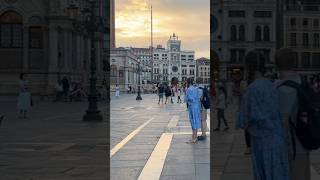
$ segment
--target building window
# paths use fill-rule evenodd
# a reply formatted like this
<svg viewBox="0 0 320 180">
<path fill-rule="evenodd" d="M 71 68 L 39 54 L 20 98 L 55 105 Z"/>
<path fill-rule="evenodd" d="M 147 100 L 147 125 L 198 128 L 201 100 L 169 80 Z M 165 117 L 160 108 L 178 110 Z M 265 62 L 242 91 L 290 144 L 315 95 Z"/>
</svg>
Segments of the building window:
<svg viewBox="0 0 320 180">
<path fill-rule="evenodd" d="M 296 18 L 290 18 L 290 25 L 292 26 L 296 26 Z"/>
<path fill-rule="evenodd" d="M 296 40 L 297 36 L 296 38 L 296 33 L 290 33 L 290 46 L 295 47 L 297 44 L 297 38 Z"/>
<path fill-rule="evenodd" d="M 308 33 L 303 33 L 303 45 L 304 47 L 308 47 L 309 43 L 309 40 Z"/>
<path fill-rule="evenodd" d="M 255 40 L 257 41 L 261 41 L 261 35 L 262 35 L 261 31 L 261 27 L 259 26 L 257 26 L 255 30 Z"/>
<path fill-rule="evenodd" d="M 36 48 L 41 49 L 43 46 L 43 36 L 41 27 L 30 27 L 29 30 L 29 47 L 32 48 Z"/>
<path fill-rule="evenodd" d="M 110 73 L 111 77 L 117 77 L 117 66 L 113 65 L 111 67 L 111 72 Z"/>
<path fill-rule="evenodd" d="M 241 41 L 245 41 L 245 27 L 242 25 L 240 25 L 239 30 L 239 40 Z"/>
<path fill-rule="evenodd" d="M 17 13 L 13 11 L 8 11 L 1 15 L 0 20 L 0 38 L 1 44 L 0 42 L 1 47 L 6 48 L 22 48 L 23 46 L 23 30 L 22 25 L 23 19 L 22 21 L 22 16 Z"/>
<path fill-rule="evenodd" d="M 319 42 L 320 38 L 319 37 L 319 33 L 315 33 L 314 36 L 313 40 L 314 38 L 314 47 L 319 48 Z"/>
<path fill-rule="evenodd" d="M 269 41 L 270 39 L 270 30 L 268 26 L 264 26 L 264 41 Z"/>
<path fill-rule="evenodd" d="M 237 50 L 233 49 L 231 49 L 230 52 L 230 59 L 231 63 L 236 63 L 237 61 Z"/>
<path fill-rule="evenodd" d="M 231 41 L 236 41 L 237 39 L 237 29 L 235 25 L 232 25 L 230 31 L 231 37 Z"/>
<path fill-rule="evenodd" d="M 319 27 L 319 19 L 313 19 L 313 24 L 314 28 L 318 29 Z"/>
<path fill-rule="evenodd" d="M 320 68 L 320 53 L 313 53 L 312 56 L 312 67 L 316 68 Z"/>
<path fill-rule="evenodd" d="M 119 70 L 119 77 L 122 78 L 124 77 L 124 70 Z"/>
<path fill-rule="evenodd" d="M 303 26 L 306 27 L 308 26 L 308 20 L 309 19 L 305 18 L 303 20 Z"/>
<path fill-rule="evenodd" d="M 244 61 L 245 55 L 245 49 L 241 49 L 237 52 L 239 53 L 238 61 L 241 63 L 245 62 Z"/>
<path fill-rule="evenodd" d="M 255 11 L 254 13 L 254 17 L 264 18 L 268 18 L 272 17 L 272 11 Z"/>
<path fill-rule="evenodd" d="M 302 68 L 309 68 L 310 66 L 310 53 L 308 52 L 304 52 L 301 54 Z"/>
<path fill-rule="evenodd" d="M 241 17 L 245 17 L 245 11 L 237 10 L 232 10 L 234 11 L 229 11 L 229 17 L 237 17 L 235 18 Z"/>
</svg>

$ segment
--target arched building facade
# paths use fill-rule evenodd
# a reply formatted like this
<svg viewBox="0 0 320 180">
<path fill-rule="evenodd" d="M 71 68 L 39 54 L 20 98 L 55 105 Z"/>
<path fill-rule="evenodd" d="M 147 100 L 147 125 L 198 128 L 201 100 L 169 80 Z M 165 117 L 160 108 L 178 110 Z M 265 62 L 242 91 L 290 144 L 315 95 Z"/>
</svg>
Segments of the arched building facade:
<svg viewBox="0 0 320 180">
<path fill-rule="evenodd" d="M 0 83 L 0 94 L 4 95 L 17 94 L 19 87 L 19 74 L 23 73 L 27 74 L 31 92 L 36 95 L 47 95 L 53 93 L 56 81 L 66 75 L 70 82 L 80 82 L 87 86 L 90 67 L 90 54 L 91 40 L 81 24 L 81 20 L 84 16 L 79 12 L 87 6 L 86 1 L 81 0 L 71 4 L 63 0 L 50 1 L 42 0 L 31 0 L 27 1 L 21 0 L 0 0 Z M 105 34 L 102 32 L 96 34 L 95 44 L 96 52 L 97 74 L 99 78 L 103 77 L 102 62 L 105 58 Z M 68 11 L 70 5 L 76 6 L 78 12 L 74 22 L 71 20 Z M 104 1 L 100 0 L 98 8 L 101 8 L 99 16 L 106 17 L 102 10 Z"/>
</svg>

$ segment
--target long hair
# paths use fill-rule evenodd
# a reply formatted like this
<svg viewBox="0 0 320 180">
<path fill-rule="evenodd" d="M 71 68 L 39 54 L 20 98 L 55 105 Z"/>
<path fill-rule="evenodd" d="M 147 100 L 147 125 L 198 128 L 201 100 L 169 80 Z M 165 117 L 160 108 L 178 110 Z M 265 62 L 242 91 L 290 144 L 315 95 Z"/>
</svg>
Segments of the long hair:
<svg viewBox="0 0 320 180">
<path fill-rule="evenodd" d="M 247 83 L 248 85 L 252 83 L 254 81 L 254 77 L 256 72 L 260 72 L 263 76 L 266 72 L 266 68 L 265 66 L 266 60 L 266 58 L 263 53 L 255 50 L 254 51 L 250 51 L 245 57 L 245 65 L 246 71 Z"/>
</svg>

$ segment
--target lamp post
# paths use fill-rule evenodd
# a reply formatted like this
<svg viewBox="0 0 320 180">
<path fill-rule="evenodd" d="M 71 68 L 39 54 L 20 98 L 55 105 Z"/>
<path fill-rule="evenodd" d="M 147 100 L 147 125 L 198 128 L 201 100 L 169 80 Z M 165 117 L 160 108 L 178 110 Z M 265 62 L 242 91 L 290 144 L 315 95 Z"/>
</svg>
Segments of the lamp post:
<svg viewBox="0 0 320 180">
<path fill-rule="evenodd" d="M 95 13 L 96 11 L 96 0 L 87 0 L 87 4 L 90 8 L 86 7 L 82 12 L 85 17 L 85 22 L 83 23 L 84 22 L 77 23 L 75 19 L 76 17 L 75 15 L 78 9 L 75 5 L 70 5 L 68 9 L 69 10 L 71 15 L 70 16 L 73 21 L 73 25 L 77 25 L 82 27 L 86 30 L 90 37 L 91 41 L 91 47 L 90 68 L 90 86 L 88 98 L 89 105 L 83 118 L 84 121 L 100 121 L 104 120 L 98 109 L 97 101 L 98 99 L 97 94 L 96 83 L 97 79 L 96 70 L 96 60 L 95 33 L 99 31 L 100 24 L 98 23 L 102 23 L 99 18 L 97 18 Z"/>
<path fill-rule="evenodd" d="M 141 84 L 140 79 L 141 81 L 140 77 L 141 79 L 141 69 L 140 62 L 139 62 L 137 71 L 139 79 L 138 84 L 138 90 L 136 100 L 138 101 L 142 100 L 141 93 Z"/>
</svg>

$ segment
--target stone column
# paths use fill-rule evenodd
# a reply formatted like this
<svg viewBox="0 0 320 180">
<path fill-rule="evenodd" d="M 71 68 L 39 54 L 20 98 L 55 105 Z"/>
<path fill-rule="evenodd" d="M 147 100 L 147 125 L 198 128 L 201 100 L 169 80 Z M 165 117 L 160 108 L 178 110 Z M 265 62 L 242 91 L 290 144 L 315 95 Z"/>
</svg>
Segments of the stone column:
<svg viewBox="0 0 320 180">
<path fill-rule="evenodd" d="M 69 66 L 69 60 L 70 62 L 69 55 L 70 51 L 69 50 L 69 33 L 67 30 L 63 32 L 64 34 L 64 46 L 63 53 L 64 51 L 63 56 L 64 62 L 63 71 L 66 71 L 67 68 L 68 70 Z"/>
<path fill-rule="evenodd" d="M 48 69 L 48 77 L 47 94 L 52 94 L 54 89 L 53 90 L 54 84 L 55 84 L 57 79 L 58 65 L 58 33 L 56 27 L 53 25 L 52 24 L 50 28 L 49 26 L 49 40 L 48 44 L 49 48 Z"/>
<path fill-rule="evenodd" d="M 58 35 L 56 27 L 50 27 L 49 34 L 49 67 L 49 72 L 55 72 L 57 71 L 58 59 Z"/>
<path fill-rule="evenodd" d="M 29 70 L 29 26 L 25 26 L 23 29 L 23 66 L 22 66 L 24 71 Z"/>
</svg>

